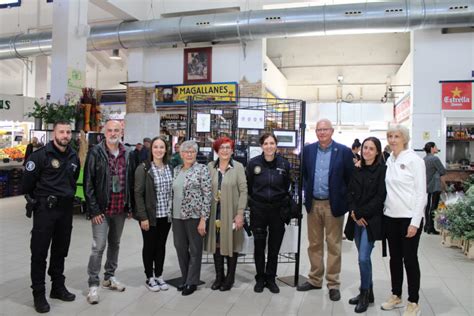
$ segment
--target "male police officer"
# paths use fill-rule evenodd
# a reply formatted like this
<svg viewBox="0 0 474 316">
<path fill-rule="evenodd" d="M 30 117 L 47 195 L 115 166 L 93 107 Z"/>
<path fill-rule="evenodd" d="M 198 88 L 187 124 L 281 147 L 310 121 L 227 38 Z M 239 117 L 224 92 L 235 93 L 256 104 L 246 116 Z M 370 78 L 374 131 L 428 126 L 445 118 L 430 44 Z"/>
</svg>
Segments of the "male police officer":
<svg viewBox="0 0 474 316">
<path fill-rule="evenodd" d="M 50 307 L 45 297 L 45 279 L 46 261 L 50 244 L 51 248 L 50 261 L 48 272 L 52 282 L 50 297 L 66 301 L 73 301 L 76 297 L 65 288 L 64 261 L 69 249 L 72 227 L 72 213 L 73 201 L 76 189 L 76 181 L 79 175 L 80 167 L 78 156 L 69 144 L 71 140 L 71 127 L 68 121 L 59 121 L 54 124 L 53 134 L 54 138 L 47 145 L 32 153 L 25 165 L 25 172 L 23 178 L 23 188 L 28 200 L 27 210 L 33 210 L 33 228 L 31 232 L 31 276 L 35 310 L 39 313 L 45 313 L 49 311 Z"/>
</svg>

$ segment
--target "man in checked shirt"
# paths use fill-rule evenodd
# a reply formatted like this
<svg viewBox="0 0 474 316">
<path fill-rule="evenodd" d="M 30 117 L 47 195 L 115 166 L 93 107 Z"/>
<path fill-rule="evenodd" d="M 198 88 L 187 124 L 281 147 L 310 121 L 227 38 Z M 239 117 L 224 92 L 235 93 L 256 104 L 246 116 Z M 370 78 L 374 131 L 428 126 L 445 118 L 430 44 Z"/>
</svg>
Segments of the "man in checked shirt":
<svg viewBox="0 0 474 316">
<path fill-rule="evenodd" d="M 88 263 L 89 289 L 87 300 L 90 304 L 97 304 L 99 300 L 98 290 L 100 282 L 99 276 L 102 260 L 102 256 L 108 240 L 107 258 L 105 265 L 104 279 L 101 287 L 121 292 L 125 290 L 125 286 L 118 282 L 114 275 L 118 264 L 119 247 L 125 219 L 130 217 L 132 209 L 131 199 L 133 194 L 131 190 L 134 174 L 134 161 L 130 158 L 130 151 L 120 142 L 122 134 L 121 124 L 117 121 L 108 121 L 104 128 L 105 140 L 89 150 L 84 169 L 84 189 L 88 214 L 91 219 L 93 237 L 92 250 Z"/>
</svg>

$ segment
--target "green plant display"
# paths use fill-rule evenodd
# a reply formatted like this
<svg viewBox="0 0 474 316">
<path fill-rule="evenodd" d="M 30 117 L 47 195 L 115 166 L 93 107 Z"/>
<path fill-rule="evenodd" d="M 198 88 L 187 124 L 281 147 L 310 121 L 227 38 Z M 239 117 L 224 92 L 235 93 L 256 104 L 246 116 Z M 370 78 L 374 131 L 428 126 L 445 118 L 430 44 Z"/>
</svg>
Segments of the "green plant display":
<svg viewBox="0 0 474 316">
<path fill-rule="evenodd" d="M 465 196 L 457 202 L 453 204 L 448 206 L 445 212 L 446 220 L 446 229 L 448 229 L 451 235 L 456 238 L 464 238 L 468 240 L 474 240 L 474 186 L 472 181 L 467 188 Z"/>
<path fill-rule="evenodd" d="M 46 113 L 46 105 L 42 104 L 35 100 L 33 110 L 34 111 L 26 113 L 27 117 L 39 118 L 43 119 Z"/>
</svg>

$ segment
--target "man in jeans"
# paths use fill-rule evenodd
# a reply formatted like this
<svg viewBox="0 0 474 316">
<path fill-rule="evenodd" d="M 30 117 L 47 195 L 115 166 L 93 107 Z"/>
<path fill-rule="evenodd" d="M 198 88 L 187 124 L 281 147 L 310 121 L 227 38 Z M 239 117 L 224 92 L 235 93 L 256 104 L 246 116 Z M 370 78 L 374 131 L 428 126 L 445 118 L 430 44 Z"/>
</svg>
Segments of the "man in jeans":
<svg viewBox="0 0 474 316">
<path fill-rule="evenodd" d="M 119 246 L 125 220 L 131 213 L 131 197 L 130 184 L 133 179 L 134 164 L 133 159 L 129 159 L 130 153 L 120 141 L 122 134 L 121 124 L 117 121 L 108 121 L 104 127 L 105 139 L 101 143 L 90 149 L 86 161 L 84 175 L 84 189 L 88 213 L 91 219 L 93 236 L 92 251 L 88 264 L 89 288 L 87 299 L 90 304 L 97 304 L 99 300 L 98 289 L 100 281 L 99 275 L 102 261 L 102 256 L 108 240 L 107 258 L 105 265 L 104 279 L 101 287 L 122 292 L 126 288 L 115 277 L 115 271 L 118 264 Z"/>
</svg>

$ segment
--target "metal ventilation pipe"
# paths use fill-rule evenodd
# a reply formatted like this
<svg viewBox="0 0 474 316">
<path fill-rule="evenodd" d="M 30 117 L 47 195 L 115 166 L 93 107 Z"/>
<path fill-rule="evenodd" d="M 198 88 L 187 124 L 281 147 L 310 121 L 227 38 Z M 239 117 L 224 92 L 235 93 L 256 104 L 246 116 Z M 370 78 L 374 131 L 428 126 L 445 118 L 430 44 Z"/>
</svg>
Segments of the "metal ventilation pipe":
<svg viewBox="0 0 474 316">
<path fill-rule="evenodd" d="M 169 46 L 181 43 L 214 42 L 235 40 L 244 41 L 266 38 L 276 38 L 307 35 L 322 35 L 375 32 L 406 32 L 419 29 L 454 27 L 474 27 L 474 7 L 473 0 L 428 0 L 420 1 L 400 0 L 381 2 L 366 1 L 361 3 L 338 5 L 329 5 L 299 8 L 268 10 L 260 10 L 230 13 L 210 14 L 121 23 L 92 27 L 88 40 L 88 51 L 128 48 Z M 19 58 L 50 54 L 52 49 L 52 32 L 41 32 L 32 34 L 21 34 L 0 39 L 0 59 Z"/>
</svg>

